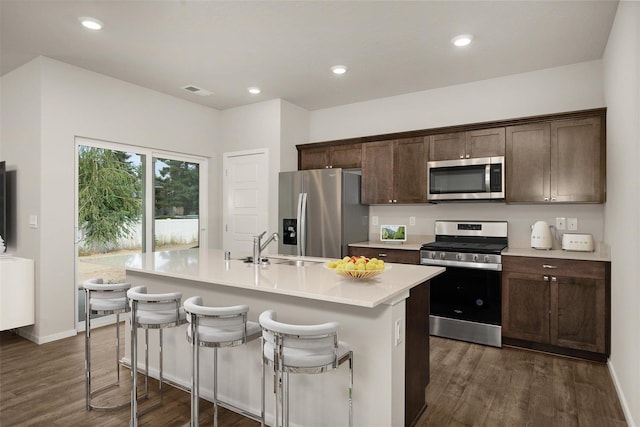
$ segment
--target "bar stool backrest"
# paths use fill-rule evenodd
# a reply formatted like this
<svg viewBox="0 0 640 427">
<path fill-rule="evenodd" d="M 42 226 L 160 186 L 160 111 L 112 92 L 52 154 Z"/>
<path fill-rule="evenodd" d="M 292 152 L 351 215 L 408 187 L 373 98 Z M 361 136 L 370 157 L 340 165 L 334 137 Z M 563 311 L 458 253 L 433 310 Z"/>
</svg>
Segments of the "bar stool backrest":
<svg viewBox="0 0 640 427">
<path fill-rule="evenodd" d="M 182 292 L 176 292 L 153 294 L 148 294 L 146 286 L 138 286 L 127 290 L 127 296 L 131 306 L 131 310 L 135 312 L 135 322 L 138 327 L 149 328 L 160 328 L 176 326 L 185 323 L 184 315 L 181 306 Z"/>
<path fill-rule="evenodd" d="M 226 347 L 240 345 L 259 336 L 253 331 L 248 331 L 247 326 L 247 314 L 249 310 L 249 305 L 241 305 L 222 307 L 215 307 L 203 306 L 203 299 L 199 296 L 194 296 L 184 301 L 184 308 L 187 315 L 187 320 L 194 327 L 198 328 L 198 345 L 206 347 Z M 189 342 L 192 338 L 192 327 L 187 330 Z"/>
<path fill-rule="evenodd" d="M 119 312 L 125 312 L 129 311 L 129 307 L 127 303 L 127 292 L 130 288 L 130 283 L 104 283 L 102 278 L 92 278 L 83 282 L 83 287 L 89 294 L 89 300 L 87 309 L 95 312 L 99 314 L 111 314 Z"/>
<path fill-rule="evenodd" d="M 338 344 L 337 331 L 339 326 L 337 322 L 333 322 L 311 325 L 297 325 L 278 322 L 275 311 L 269 310 L 262 313 L 258 319 L 263 330 L 264 349 L 265 355 L 271 361 L 278 360 L 286 370 L 291 371 L 317 373 L 338 367 Z M 267 353 L 273 350 L 273 358 Z"/>
</svg>

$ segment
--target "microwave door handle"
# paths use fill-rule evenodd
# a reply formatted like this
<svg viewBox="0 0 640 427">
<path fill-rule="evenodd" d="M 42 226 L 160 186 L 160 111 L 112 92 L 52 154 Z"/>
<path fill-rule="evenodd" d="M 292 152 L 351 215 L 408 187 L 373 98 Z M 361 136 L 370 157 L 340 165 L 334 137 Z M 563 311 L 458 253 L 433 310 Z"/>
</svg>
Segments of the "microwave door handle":
<svg viewBox="0 0 640 427">
<path fill-rule="evenodd" d="M 486 163 L 485 168 L 485 192 L 490 192 L 491 190 L 491 165 Z"/>
</svg>

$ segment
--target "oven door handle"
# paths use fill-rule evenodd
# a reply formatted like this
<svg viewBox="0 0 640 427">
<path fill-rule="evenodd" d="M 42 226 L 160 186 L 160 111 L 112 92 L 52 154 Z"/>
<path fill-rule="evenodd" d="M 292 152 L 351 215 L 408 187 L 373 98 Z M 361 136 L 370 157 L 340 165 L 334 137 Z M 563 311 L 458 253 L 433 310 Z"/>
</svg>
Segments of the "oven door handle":
<svg viewBox="0 0 640 427">
<path fill-rule="evenodd" d="M 460 261 L 448 260 L 426 259 L 422 258 L 421 261 L 421 265 L 432 266 L 459 267 L 464 268 L 497 271 L 502 271 L 502 263 L 484 263 L 472 262 Z"/>
</svg>

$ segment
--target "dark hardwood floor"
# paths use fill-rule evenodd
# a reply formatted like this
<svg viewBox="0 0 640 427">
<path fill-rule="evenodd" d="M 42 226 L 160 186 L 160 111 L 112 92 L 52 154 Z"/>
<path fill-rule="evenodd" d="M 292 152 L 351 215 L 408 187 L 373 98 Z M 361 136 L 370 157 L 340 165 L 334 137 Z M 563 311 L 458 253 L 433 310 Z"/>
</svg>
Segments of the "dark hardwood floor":
<svg viewBox="0 0 640 427">
<path fill-rule="evenodd" d="M 428 407 L 417 426 L 627 426 L 613 384 L 605 365 L 510 348 L 501 349 L 431 337 L 431 382 L 427 389 Z M 39 346 L 9 332 L 1 332 L 0 337 L 0 426 L 127 426 L 129 418 L 129 409 L 109 413 L 84 410 L 84 334 Z M 188 393 L 166 386 L 163 406 L 141 417 L 140 426 L 182 426 L 190 421 L 190 399 Z M 112 371 L 114 332 L 112 327 L 96 329 L 92 334 L 94 361 L 93 382 L 100 386 L 99 379 Z M 107 397 L 99 396 L 98 402 L 115 403 L 129 399 L 129 370 L 123 369 L 121 373 L 122 386 Z M 247 427 L 260 425 L 254 421 L 222 409 L 219 418 L 221 426 Z M 200 421 L 201 425 L 212 425 L 211 404 L 202 400 Z M 150 383 L 150 391 L 155 393 L 156 381 Z"/>
</svg>

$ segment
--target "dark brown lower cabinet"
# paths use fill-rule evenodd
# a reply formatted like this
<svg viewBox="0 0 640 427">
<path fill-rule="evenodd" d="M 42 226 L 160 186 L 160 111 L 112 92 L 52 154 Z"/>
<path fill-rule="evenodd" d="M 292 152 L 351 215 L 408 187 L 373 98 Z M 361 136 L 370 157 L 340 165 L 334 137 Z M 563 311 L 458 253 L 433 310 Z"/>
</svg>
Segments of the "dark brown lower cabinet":
<svg viewBox="0 0 640 427">
<path fill-rule="evenodd" d="M 504 256 L 503 260 L 502 297 L 502 326 L 503 344 L 521 346 L 605 362 L 610 352 L 610 262 L 584 261 L 544 258 Z"/>
</svg>

